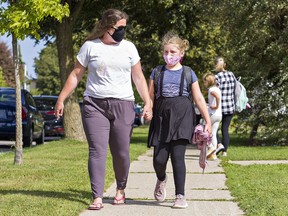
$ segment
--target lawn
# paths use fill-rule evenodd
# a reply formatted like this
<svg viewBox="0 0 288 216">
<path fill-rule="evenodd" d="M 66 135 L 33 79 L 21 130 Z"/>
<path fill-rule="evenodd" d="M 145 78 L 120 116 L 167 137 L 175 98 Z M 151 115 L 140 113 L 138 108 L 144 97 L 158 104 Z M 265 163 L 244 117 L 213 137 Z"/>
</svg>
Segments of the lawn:
<svg viewBox="0 0 288 216">
<path fill-rule="evenodd" d="M 262 165 L 254 165 L 244 166 L 228 163 L 229 160 L 288 160 L 288 146 L 261 146 L 253 147 L 243 146 L 245 139 L 232 136 L 231 139 L 231 145 L 228 151 L 228 157 L 222 161 L 222 162 L 227 178 L 226 184 L 234 197 L 239 204 L 240 208 L 245 211 L 246 215 L 257 216 L 281 216 L 288 215 L 288 191 L 287 187 L 288 183 L 288 164 Z"/>
<path fill-rule="evenodd" d="M 86 142 L 82 142 L 67 140 L 59 140 L 35 147 L 24 149 L 24 164 L 20 165 L 13 165 L 14 153 L 0 154 L 0 216 L 41 215 L 55 215 L 59 216 L 66 215 L 68 216 L 77 215 L 90 204 L 91 198 L 91 192 L 87 169 L 88 148 Z M 146 151 L 146 130 L 140 127 L 134 129 L 131 145 L 131 160 L 135 160 L 138 156 Z M 114 174 L 112 168 L 112 163 L 110 154 L 108 154 L 106 169 L 106 174 L 105 187 L 106 189 L 114 182 Z"/>
<path fill-rule="evenodd" d="M 28 148 L 24 150 L 24 164 L 19 166 L 13 165 L 14 153 L 7 153 L 0 155 L 0 216 L 56 215 L 58 216 L 67 215 L 79 215 L 80 212 L 87 208 L 91 200 L 91 195 L 88 175 L 87 170 L 87 160 L 88 154 L 87 143 L 67 140 L 61 140 L 52 142 L 32 148 Z M 224 168 L 227 178 L 227 185 L 233 196 L 247 215 L 270 215 L 288 215 L 288 192 L 287 188 L 288 182 L 288 174 L 287 176 L 288 165 L 260 165 L 242 166 L 229 163 L 228 160 L 265 160 L 288 159 L 288 146 L 265 146 L 251 147 L 245 146 L 245 138 L 241 138 L 233 134 L 231 137 L 231 145 L 228 151 L 228 157 L 222 160 L 221 164 Z M 146 151 L 146 142 L 148 127 L 139 127 L 134 129 L 133 135 L 131 141 L 131 160 L 135 160 L 138 156 Z M 107 159 L 107 169 L 105 186 L 106 190 L 114 180 L 110 153 Z"/>
</svg>

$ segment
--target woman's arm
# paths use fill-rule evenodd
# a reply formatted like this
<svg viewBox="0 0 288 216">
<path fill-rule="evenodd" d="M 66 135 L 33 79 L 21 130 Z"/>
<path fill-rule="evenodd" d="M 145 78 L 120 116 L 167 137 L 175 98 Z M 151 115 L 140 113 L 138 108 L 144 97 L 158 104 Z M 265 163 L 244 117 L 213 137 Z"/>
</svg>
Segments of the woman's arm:
<svg viewBox="0 0 288 216">
<path fill-rule="evenodd" d="M 77 86 L 79 82 L 82 78 L 85 72 L 86 68 L 84 67 L 77 61 L 75 66 L 74 68 L 68 77 L 62 90 L 59 96 L 55 106 L 55 116 L 58 118 L 63 115 L 64 109 L 64 102 L 65 100 L 72 92 Z"/>
<path fill-rule="evenodd" d="M 142 71 L 141 65 L 140 61 L 134 65 L 131 69 L 132 77 L 134 83 L 140 96 L 144 102 L 144 104 L 143 113 L 147 120 L 151 120 L 152 118 L 152 103 L 149 95 L 147 83 Z"/>
<path fill-rule="evenodd" d="M 155 94 L 154 91 L 155 91 L 154 86 L 154 80 L 150 79 L 149 82 L 149 93 L 152 104 L 152 108 L 153 107 Z"/>
<path fill-rule="evenodd" d="M 200 112 L 206 123 L 205 128 L 205 130 L 211 133 L 211 122 L 207 107 L 206 102 L 200 90 L 200 88 L 197 80 L 196 82 L 192 83 L 191 86 L 192 91 L 193 99 Z"/>
</svg>

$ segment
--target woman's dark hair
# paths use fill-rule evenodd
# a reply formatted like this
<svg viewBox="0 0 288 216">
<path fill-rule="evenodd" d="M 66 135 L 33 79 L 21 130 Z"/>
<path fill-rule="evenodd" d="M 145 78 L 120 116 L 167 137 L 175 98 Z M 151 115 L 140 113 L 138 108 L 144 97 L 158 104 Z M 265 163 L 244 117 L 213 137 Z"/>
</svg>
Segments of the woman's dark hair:
<svg viewBox="0 0 288 216">
<path fill-rule="evenodd" d="M 85 41 L 89 40 L 93 40 L 97 38 L 101 38 L 105 33 L 108 30 L 116 24 L 119 20 L 124 19 L 128 20 L 129 16 L 124 12 L 117 9 L 109 9 L 105 11 L 104 12 L 101 17 L 96 24 L 94 28 L 90 34 L 86 39 Z"/>
</svg>

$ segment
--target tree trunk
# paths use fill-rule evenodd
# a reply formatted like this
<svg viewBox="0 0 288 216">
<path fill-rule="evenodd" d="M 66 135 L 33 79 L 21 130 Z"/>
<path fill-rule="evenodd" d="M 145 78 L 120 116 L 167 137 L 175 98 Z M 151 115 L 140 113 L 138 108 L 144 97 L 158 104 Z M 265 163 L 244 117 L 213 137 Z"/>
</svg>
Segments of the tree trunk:
<svg viewBox="0 0 288 216">
<path fill-rule="evenodd" d="M 14 164 L 18 164 L 16 165 L 22 164 L 23 160 L 23 156 L 22 137 L 22 112 L 21 93 L 20 74 L 19 65 L 18 46 L 16 37 L 12 33 L 12 39 L 13 59 L 15 73 L 16 91 L 16 134 L 15 151 Z"/>
<path fill-rule="evenodd" d="M 75 61 L 73 47 L 72 31 L 73 26 L 69 18 L 64 18 L 61 24 L 60 22 L 56 28 L 56 41 L 58 53 L 58 57 L 60 73 L 61 85 L 63 87 L 70 73 L 74 69 Z M 77 95 L 75 90 L 65 101 L 64 116 L 64 120 L 65 136 L 66 138 L 78 140 L 82 141 L 86 140 L 83 128 L 81 115 L 80 113 L 80 109 Z"/>
<path fill-rule="evenodd" d="M 249 145 L 253 145 L 254 139 L 254 138 L 257 134 L 258 129 L 259 125 L 259 123 L 255 123 L 252 128 L 251 133 L 250 131 L 250 136 L 248 142 Z"/>
</svg>

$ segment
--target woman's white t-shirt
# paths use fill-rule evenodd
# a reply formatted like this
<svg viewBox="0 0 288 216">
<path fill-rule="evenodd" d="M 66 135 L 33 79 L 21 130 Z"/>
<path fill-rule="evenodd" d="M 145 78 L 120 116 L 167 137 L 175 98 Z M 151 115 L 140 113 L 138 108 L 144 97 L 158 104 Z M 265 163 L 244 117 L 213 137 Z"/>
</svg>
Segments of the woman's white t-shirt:
<svg viewBox="0 0 288 216">
<path fill-rule="evenodd" d="M 96 98 L 115 98 L 132 101 L 134 100 L 134 95 L 131 80 L 131 67 L 138 63 L 140 59 L 138 52 L 134 44 L 126 40 L 123 40 L 119 43 L 111 45 L 106 45 L 99 39 L 94 39 L 96 40 L 87 41 L 83 44 L 77 56 L 77 59 L 81 65 L 88 69 L 88 73 L 84 95 L 85 96 L 90 96 Z"/>
<path fill-rule="evenodd" d="M 208 89 L 208 110 L 210 115 L 217 115 L 221 116 L 222 115 L 221 104 L 221 92 L 219 88 L 215 86 L 213 86 Z M 211 91 L 212 92 L 218 93 L 217 94 L 220 98 L 219 104 L 217 109 L 211 109 L 210 107 L 211 105 L 216 106 L 216 99 L 215 97 L 211 95 Z"/>
</svg>

